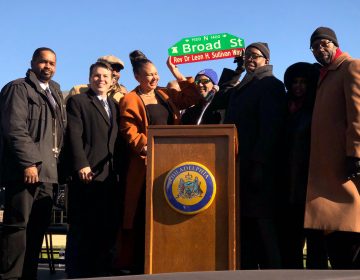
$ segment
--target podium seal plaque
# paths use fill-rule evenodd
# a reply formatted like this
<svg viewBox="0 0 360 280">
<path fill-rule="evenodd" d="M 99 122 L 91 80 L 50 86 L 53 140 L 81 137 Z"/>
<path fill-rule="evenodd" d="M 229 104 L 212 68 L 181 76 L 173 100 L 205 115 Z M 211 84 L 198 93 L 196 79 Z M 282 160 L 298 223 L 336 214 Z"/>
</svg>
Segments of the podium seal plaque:
<svg viewBox="0 0 360 280">
<path fill-rule="evenodd" d="M 164 193 L 167 201 L 171 208 L 180 213 L 189 215 L 192 214 L 196 214 L 205 210 L 210 206 L 214 199 L 216 194 L 216 184 L 215 179 L 210 170 L 200 163 L 194 162 L 183 162 L 168 172 L 164 184 Z"/>
</svg>

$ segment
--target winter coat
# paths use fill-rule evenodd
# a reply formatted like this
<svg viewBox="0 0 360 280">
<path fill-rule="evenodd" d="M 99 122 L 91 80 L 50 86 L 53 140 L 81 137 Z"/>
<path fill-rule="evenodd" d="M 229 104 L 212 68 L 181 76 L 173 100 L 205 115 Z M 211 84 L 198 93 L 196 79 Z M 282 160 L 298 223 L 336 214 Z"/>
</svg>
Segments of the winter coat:
<svg viewBox="0 0 360 280">
<path fill-rule="evenodd" d="M 2 89 L 0 97 L 1 123 L 1 149 L 0 154 L 1 178 L 2 182 L 23 182 L 24 178 L 24 169 L 34 164 L 38 167 L 39 181 L 46 183 L 58 183 L 57 159 L 54 155 L 54 148 L 62 148 L 63 135 L 66 125 L 66 114 L 59 85 L 53 81 L 48 82 L 50 89 L 58 105 L 61 116 L 56 114 L 44 91 L 40 86 L 39 82 L 36 77 L 35 73 L 30 70 L 26 73 L 26 78 L 15 80 L 9 83 Z M 57 139 L 57 143 L 55 143 L 55 134 Z"/>
<path fill-rule="evenodd" d="M 114 164 L 114 158 L 116 154 L 118 157 L 116 144 L 117 142 L 119 114 L 118 109 L 111 97 L 107 99 L 112 118 L 110 120 L 103 106 L 94 92 L 90 89 L 86 93 L 73 96 L 68 100 L 67 105 L 68 126 L 67 130 L 68 148 L 69 152 L 68 163 L 71 168 L 71 173 L 77 176 L 77 172 L 82 168 L 89 166 L 95 174 L 94 181 L 103 181 L 113 174 L 117 168 Z"/>
<path fill-rule="evenodd" d="M 286 189 L 284 195 L 286 200 L 291 204 L 299 205 L 304 207 L 306 196 L 306 192 L 308 173 L 310 150 L 310 134 L 311 128 L 312 110 L 309 108 L 304 107 L 289 115 L 287 126 L 287 138 L 286 142 L 287 152 L 286 172 L 287 182 Z"/>
<path fill-rule="evenodd" d="M 319 81 L 317 90 L 311 130 L 311 148 L 305 217 L 305 227 L 315 229 L 360 232 L 360 197 L 359 193 L 360 179 L 347 180 L 346 157 L 355 157 L 360 158 L 360 60 L 350 58 L 349 54 L 343 53 L 329 66 L 327 74 Z"/>
<path fill-rule="evenodd" d="M 209 95 L 212 94 L 212 96 L 207 96 L 206 101 L 200 104 L 195 105 L 190 107 L 183 112 L 181 118 L 181 123 L 185 125 L 209 124 L 218 124 L 221 122 L 222 118 L 221 112 L 218 110 L 214 110 L 211 108 L 211 104 L 214 96 L 213 93 L 209 93 Z"/>
<path fill-rule="evenodd" d="M 147 131 L 149 122 L 148 115 L 146 108 L 141 98 L 138 94 L 138 87 L 126 95 L 120 100 L 120 124 L 119 128 L 120 132 L 125 139 L 130 149 L 129 162 L 126 179 L 124 206 L 124 212 L 123 227 L 130 230 L 133 226 L 135 214 L 139 206 L 141 194 L 142 194 L 146 176 L 146 157 L 142 150 L 147 144 Z M 197 92 L 192 78 L 179 83 L 182 92 L 174 90 L 169 90 L 165 88 L 159 88 L 155 89 L 156 96 L 162 99 L 172 114 L 173 124 L 180 124 L 180 116 L 179 109 L 184 109 L 199 102 L 202 98 Z"/>
<path fill-rule="evenodd" d="M 274 215 L 280 190 L 281 189 L 276 182 L 282 171 L 280 167 L 281 160 L 283 159 L 284 151 L 283 143 L 285 138 L 285 128 L 287 111 L 285 91 L 283 83 L 272 75 L 272 66 L 268 65 L 259 68 L 253 73 L 246 74 L 242 81 L 232 89 L 229 95 L 229 101 L 225 119 L 225 123 L 234 123 L 237 128 L 239 143 L 240 177 L 240 212 L 242 216 L 257 217 L 271 217 Z"/>
</svg>

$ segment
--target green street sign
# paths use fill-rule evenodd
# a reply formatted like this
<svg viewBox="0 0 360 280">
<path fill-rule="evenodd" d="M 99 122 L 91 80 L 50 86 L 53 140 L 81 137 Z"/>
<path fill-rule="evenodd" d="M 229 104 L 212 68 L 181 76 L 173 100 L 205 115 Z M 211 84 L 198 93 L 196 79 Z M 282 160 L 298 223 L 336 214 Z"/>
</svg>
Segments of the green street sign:
<svg viewBox="0 0 360 280">
<path fill-rule="evenodd" d="M 171 58 L 172 62 L 176 64 L 192 62 L 198 61 L 218 59 L 232 57 L 236 56 L 240 50 L 245 48 L 244 39 L 239 38 L 233 35 L 226 33 L 222 33 L 220 34 L 215 34 L 184 38 L 168 49 L 168 53 Z"/>
</svg>

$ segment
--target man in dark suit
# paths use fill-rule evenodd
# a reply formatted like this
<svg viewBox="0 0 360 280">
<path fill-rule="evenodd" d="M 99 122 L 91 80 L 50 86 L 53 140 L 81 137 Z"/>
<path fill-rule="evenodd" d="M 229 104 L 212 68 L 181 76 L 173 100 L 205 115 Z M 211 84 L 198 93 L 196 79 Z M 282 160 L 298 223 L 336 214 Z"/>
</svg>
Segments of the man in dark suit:
<svg viewBox="0 0 360 280">
<path fill-rule="evenodd" d="M 72 96 L 67 103 L 68 126 L 67 135 L 68 154 L 71 167 L 72 180 L 69 186 L 69 233 L 73 239 L 72 246 L 76 246 L 77 250 L 71 249 L 74 253 L 68 271 L 70 277 L 92 277 L 109 275 L 111 262 L 111 250 L 114 243 L 118 220 L 115 216 L 119 211 L 116 207 L 121 202 L 118 194 L 117 173 L 117 168 L 115 163 L 118 158 L 117 152 L 118 134 L 118 109 L 113 100 L 106 95 L 112 84 L 112 69 L 110 65 L 104 62 L 97 62 L 90 67 L 90 89 L 84 94 Z"/>
<path fill-rule="evenodd" d="M 56 54 L 50 48 L 40 48 L 34 51 L 31 63 L 31 67 L 24 78 L 10 82 L 2 89 L 0 97 L 0 136 L 0 161 L 1 185 L 5 187 L 5 205 L 3 231 L 1 243 L 0 279 L 36 279 L 38 259 L 45 231 L 50 221 L 51 212 L 53 203 L 53 189 L 57 187 L 58 179 L 58 157 L 62 144 L 63 134 L 66 123 L 66 113 L 64 109 L 62 95 L 59 85 L 51 79 L 56 71 Z"/>
</svg>

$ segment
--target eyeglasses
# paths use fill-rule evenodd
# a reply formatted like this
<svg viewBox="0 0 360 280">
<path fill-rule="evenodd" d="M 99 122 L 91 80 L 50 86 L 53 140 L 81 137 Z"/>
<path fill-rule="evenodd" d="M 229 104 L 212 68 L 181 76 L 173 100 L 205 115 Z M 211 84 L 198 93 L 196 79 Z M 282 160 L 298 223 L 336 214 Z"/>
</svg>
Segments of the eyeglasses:
<svg viewBox="0 0 360 280">
<path fill-rule="evenodd" d="M 319 50 L 321 48 L 327 48 L 330 43 L 331 43 L 333 42 L 328 40 L 326 41 L 322 41 L 316 42 L 311 45 L 310 50 L 313 52 Z"/>
<path fill-rule="evenodd" d="M 245 59 L 250 59 L 250 58 L 254 60 L 255 60 L 261 57 L 265 57 L 262 55 L 261 55 L 254 53 L 249 53 L 245 54 Z"/>
<path fill-rule="evenodd" d="M 198 79 L 194 81 L 196 82 L 195 83 L 196 85 L 200 84 L 200 83 L 204 85 L 209 83 L 210 82 L 212 81 L 209 79 Z"/>
</svg>

